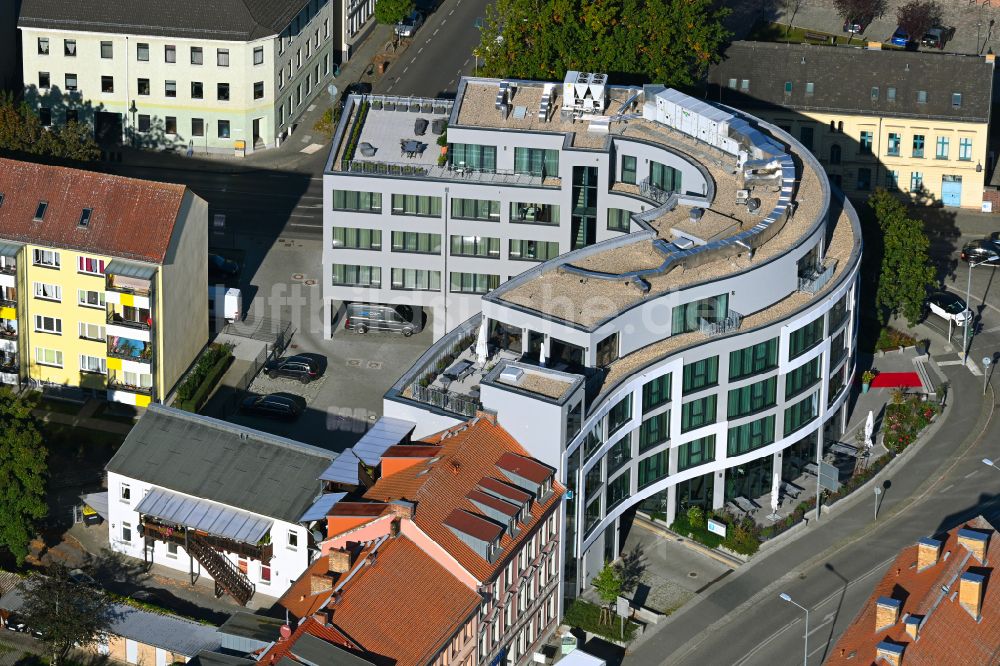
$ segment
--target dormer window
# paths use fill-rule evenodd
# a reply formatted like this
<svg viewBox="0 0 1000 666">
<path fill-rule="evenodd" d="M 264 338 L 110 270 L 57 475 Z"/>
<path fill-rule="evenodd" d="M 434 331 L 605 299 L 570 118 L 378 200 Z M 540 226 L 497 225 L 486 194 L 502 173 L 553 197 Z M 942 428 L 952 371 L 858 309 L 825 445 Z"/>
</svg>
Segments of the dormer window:
<svg viewBox="0 0 1000 666">
<path fill-rule="evenodd" d="M 952 93 L 952 109 L 958 109 L 961 107 L 962 97 L 961 93 Z"/>
<path fill-rule="evenodd" d="M 39 201 L 34 217 L 34 221 L 39 221 L 43 220 L 48 205 L 47 201 Z"/>
<path fill-rule="evenodd" d="M 84 208 L 82 211 L 78 226 L 84 228 L 88 227 L 92 216 L 92 208 Z"/>
<path fill-rule="evenodd" d="M 785 95 L 791 95 L 792 91 L 792 85 L 793 85 L 791 81 L 786 81 L 784 85 L 784 91 Z"/>
</svg>

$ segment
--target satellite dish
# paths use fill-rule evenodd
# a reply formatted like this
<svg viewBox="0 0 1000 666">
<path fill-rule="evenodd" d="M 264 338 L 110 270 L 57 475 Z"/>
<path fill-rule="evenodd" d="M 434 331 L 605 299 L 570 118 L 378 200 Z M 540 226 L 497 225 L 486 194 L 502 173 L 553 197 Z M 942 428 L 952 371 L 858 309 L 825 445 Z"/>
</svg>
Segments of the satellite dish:
<svg viewBox="0 0 1000 666">
<path fill-rule="evenodd" d="M 327 88 L 329 96 L 330 96 L 331 100 L 336 100 L 339 91 L 336 85 L 331 83 Z"/>
<path fill-rule="evenodd" d="M 316 542 L 320 542 L 324 540 L 325 536 L 321 530 L 316 529 L 311 532 L 312 537 Z"/>
</svg>

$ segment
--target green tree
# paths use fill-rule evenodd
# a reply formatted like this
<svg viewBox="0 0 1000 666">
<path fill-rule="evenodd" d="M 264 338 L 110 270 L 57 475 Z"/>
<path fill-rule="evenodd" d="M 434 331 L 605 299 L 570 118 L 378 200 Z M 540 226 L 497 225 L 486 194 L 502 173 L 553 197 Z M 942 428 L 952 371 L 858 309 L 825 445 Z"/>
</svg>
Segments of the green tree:
<svg viewBox="0 0 1000 666">
<path fill-rule="evenodd" d="M 923 307 L 928 289 L 935 283 L 935 270 L 929 258 L 929 241 L 924 232 L 922 222 L 908 217 L 906 208 L 900 200 L 883 189 L 878 189 L 869 199 L 869 204 L 873 210 L 881 232 L 883 249 L 879 285 L 876 296 L 876 304 L 881 323 L 885 324 L 891 316 L 903 315 L 911 326 L 917 324 L 923 313 Z"/>
<path fill-rule="evenodd" d="M 604 603 L 608 605 L 613 604 L 622 591 L 623 583 L 620 568 L 611 563 L 607 562 L 604 567 L 595 577 L 591 583 Z"/>
<path fill-rule="evenodd" d="M 374 11 L 374 16 L 379 23 L 393 25 L 408 17 L 415 7 L 415 0 L 377 0 Z"/>
<path fill-rule="evenodd" d="M 618 81 L 653 82 L 671 86 L 691 86 L 705 75 L 710 65 L 718 61 L 721 48 L 730 35 L 721 22 L 730 10 L 718 7 L 714 0 L 516 0 L 498 0 L 495 6 L 489 6 L 476 55 L 483 60 L 481 71 L 484 75 L 505 78 L 560 80 L 569 69 L 598 72 L 614 72 Z"/>
<path fill-rule="evenodd" d="M 28 553 L 28 545 L 34 533 L 34 523 L 47 515 L 45 478 L 47 474 L 46 451 L 39 431 L 37 419 L 31 414 L 33 403 L 29 400 L 19 398 L 8 389 L 0 389 L 0 478 L 5 479 L 0 485 L 0 546 L 6 546 L 20 565 Z"/>
<path fill-rule="evenodd" d="M 89 125 L 72 121 L 61 127 L 45 128 L 36 113 L 23 101 L 18 102 L 13 94 L 0 92 L 0 150 L 84 161 L 92 161 L 99 158 L 100 150 L 93 137 L 93 133 Z"/>
<path fill-rule="evenodd" d="M 932 0 L 911 0 L 897 8 L 896 12 L 898 25 L 908 36 L 911 41 L 919 42 L 929 29 L 942 25 L 942 8 L 938 3 Z"/>
<path fill-rule="evenodd" d="M 93 138 L 93 132 L 88 124 L 71 121 L 59 129 L 56 133 L 60 147 L 62 157 L 80 161 L 94 161 L 100 158 L 100 150 Z"/>
<path fill-rule="evenodd" d="M 84 647 L 104 639 L 110 631 L 112 615 L 110 603 L 102 591 L 94 586 L 73 582 L 63 564 L 54 564 L 46 576 L 38 575 L 31 578 L 25 587 L 23 615 L 28 626 L 42 633 L 41 640 L 51 654 L 51 665 L 56 666 L 65 658 L 74 646 Z"/>
</svg>

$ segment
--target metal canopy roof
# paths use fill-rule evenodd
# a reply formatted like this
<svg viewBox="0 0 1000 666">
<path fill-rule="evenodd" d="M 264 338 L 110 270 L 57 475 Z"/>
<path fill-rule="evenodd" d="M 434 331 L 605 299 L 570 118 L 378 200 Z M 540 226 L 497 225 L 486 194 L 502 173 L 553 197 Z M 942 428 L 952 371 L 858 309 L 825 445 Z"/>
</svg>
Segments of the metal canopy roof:
<svg viewBox="0 0 1000 666">
<path fill-rule="evenodd" d="M 352 450 L 347 450 L 339 455 L 319 477 L 320 481 L 329 481 L 338 483 L 355 485 L 359 483 L 359 477 L 358 468 L 359 460 Z"/>
<path fill-rule="evenodd" d="M 415 423 L 389 417 L 381 417 L 362 437 L 352 448 L 356 456 L 367 465 L 373 467 L 379 463 L 382 455 L 388 448 L 405 440 L 415 429 Z"/>
<path fill-rule="evenodd" d="M 149 280 L 156 274 L 156 268 L 119 259 L 114 259 L 105 267 L 105 273 Z"/>
<path fill-rule="evenodd" d="M 87 506 L 92 508 L 98 515 L 107 520 L 109 515 L 108 491 L 91 493 L 80 496 L 82 500 Z"/>
<path fill-rule="evenodd" d="M 247 512 L 205 500 L 189 497 L 160 488 L 153 487 L 135 509 L 139 514 L 151 516 L 166 522 L 173 523 L 202 531 L 217 536 L 255 545 L 267 534 L 273 525 L 273 521 Z"/>
<path fill-rule="evenodd" d="M 0 256 L 11 258 L 15 258 L 20 249 L 23 247 L 23 243 L 18 243 L 6 241 L 0 241 Z"/>
<path fill-rule="evenodd" d="M 345 497 L 347 493 L 329 493 L 320 496 L 306 512 L 299 519 L 299 523 L 309 522 L 325 518 L 333 507 L 336 504 Z"/>
</svg>

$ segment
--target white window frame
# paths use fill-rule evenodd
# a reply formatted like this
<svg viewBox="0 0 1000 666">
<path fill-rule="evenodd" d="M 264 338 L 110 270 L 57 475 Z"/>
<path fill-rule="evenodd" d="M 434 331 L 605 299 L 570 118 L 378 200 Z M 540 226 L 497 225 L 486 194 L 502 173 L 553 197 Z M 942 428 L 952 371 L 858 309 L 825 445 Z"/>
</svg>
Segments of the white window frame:
<svg viewBox="0 0 1000 666">
<path fill-rule="evenodd" d="M 131 488 L 130 484 L 126 483 L 121 483 L 119 490 L 119 497 L 120 501 L 127 503 L 131 503 Z"/>
<path fill-rule="evenodd" d="M 35 356 L 36 364 L 45 366 L 63 368 L 63 352 L 60 350 L 51 349 L 40 347 L 35 347 Z M 53 360 L 51 361 L 45 360 L 44 356 L 46 352 L 51 352 L 53 356 Z"/>
<path fill-rule="evenodd" d="M 84 372 L 98 374 L 107 374 L 106 358 L 98 357 L 85 354 L 81 354 L 79 359 L 81 372 Z M 96 361 L 97 368 L 92 367 L 91 361 Z"/>
<path fill-rule="evenodd" d="M 104 325 L 85 322 L 79 322 L 78 327 L 78 335 L 81 339 L 93 341 L 98 341 L 102 342 L 106 341 L 106 328 Z M 96 331 L 96 335 L 91 335 L 92 330 Z"/>
<path fill-rule="evenodd" d="M 55 268 L 59 268 L 61 264 L 60 252 L 56 251 L 36 248 L 33 252 L 33 264 L 35 265 Z"/>
<path fill-rule="evenodd" d="M 87 308 L 105 310 L 106 308 L 105 292 L 100 290 L 94 290 L 78 289 L 78 305 Z M 90 303 L 88 299 L 89 294 L 97 294 L 97 303 Z"/>
<path fill-rule="evenodd" d="M 169 558 L 176 559 L 178 556 L 178 545 L 174 542 L 167 542 L 166 547 L 166 556 Z"/>
<path fill-rule="evenodd" d="M 62 322 L 61 318 L 42 315 L 34 315 L 34 331 L 37 332 L 53 334 L 58 335 L 62 335 Z M 46 326 L 47 320 L 51 321 L 51 327 Z"/>
<path fill-rule="evenodd" d="M 40 282 L 34 282 L 34 296 L 39 299 L 60 302 L 62 301 L 61 292 L 61 286 L 58 285 Z M 51 293 L 44 293 L 48 290 L 51 290 Z"/>
</svg>

